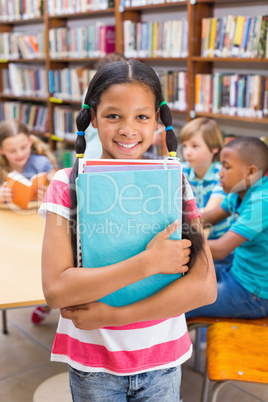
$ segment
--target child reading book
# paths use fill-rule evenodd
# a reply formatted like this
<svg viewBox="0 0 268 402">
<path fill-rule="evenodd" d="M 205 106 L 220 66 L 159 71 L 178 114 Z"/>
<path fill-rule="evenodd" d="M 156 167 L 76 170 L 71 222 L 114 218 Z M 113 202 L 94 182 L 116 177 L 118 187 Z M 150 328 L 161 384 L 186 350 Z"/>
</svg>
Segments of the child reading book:
<svg viewBox="0 0 268 402">
<path fill-rule="evenodd" d="M 254 318 L 260 318 L 268 315 L 268 269 L 267 260 L 268 238 L 268 179 L 266 175 L 268 168 L 268 149 L 266 144 L 256 137 L 238 137 L 225 145 L 221 152 L 222 168 L 220 172 L 220 180 L 225 192 L 229 194 L 220 205 L 210 211 L 205 212 L 202 216 L 204 225 L 208 223 L 215 224 L 234 213 L 235 219 L 230 228 L 221 238 L 208 241 L 214 258 L 221 259 L 234 250 L 233 262 L 217 273 L 218 295 L 216 302 L 210 306 L 205 306 L 190 312 L 188 316 L 196 316 Z"/>
<path fill-rule="evenodd" d="M 31 135 L 27 127 L 21 122 L 15 120 L 5 121 L 0 123 L 0 203 L 8 202 L 12 202 L 14 198 L 13 188 L 8 186 L 6 179 L 9 173 L 16 171 L 16 178 L 21 173 L 26 179 L 30 179 L 34 176 L 43 172 L 47 173 L 47 180 L 50 180 L 55 171 L 56 165 L 54 157 L 47 148 L 46 144 L 35 136 Z M 33 323 L 38 324 L 45 319 L 50 310 L 47 306 L 40 306 L 35 309 L 32 315 L 32 319 Z M 38 186 L 37 195 L 37 199 L 41 201 L 44 197 L 47 187 L 46 185 Z"/>
<path fill-rule="evenodd" d="M 153 69 L 138 60 L 112 62 L 99 69 L 89 85 L 84 104 L 76 120 L 78 130 L 75 148 L 78 157 L 73 168 L 58 171 L 51 182 L 40 210 L 41 216 L 46 216 L 46 226 L 43 245 L 42 274 L 44 295 L 51 308 L 61 308 L 61 315 L 52 353 L 52 360 L 69 363 L 71 392 L 75 401 L 98 400 L 113 402 L 120 400 L 151 400 L 165 402 L 180 401 L 181 364 L 190 357 L 192 348 L 184 316 L 185 312 L 214 301 L 216 284 L 214 268 L 208 245 L 200 227 L 198 213 L 189 184 L 184 181 L 187 193 L 183 201 L 182 222 L 175 221 L 153 237 L 144 250 L 128 259 L 102 267 L 80 267 L 76 259 L 77 251 L 77 202 L 75 182 L 78 175 L 78 159 L 83 157 L 86 146 L 84 132 L 90 123 L 97 128 L 102 146 L 102 159 L 139 159 L 151 144 L 159 115 L 166 128 L 167 145 L 171 158 L 176 156 L 177 144 L 172 125 L 171 113 L 163 97 L 159 79 Z M 140 301 L 120 307 L 114 307 L 97 300 L 115 291 L 155 274 L 187 273 L 154 294 Z M 178 229 L 182 225 L 182 240 L 170 240 L 170 235 Z M 107 247 L 103 243 L 103 254 Z"/>
<path fill-rule="evenodd" d="M 35 175 L 45 171 L 48 175 L 47 177 L 49 181 L 55 172 L 55 160 L 53 156 L 42 141 L 35 136 L 31 135 L 27 127 L 21 122 L 14 120 L 4 121 L 0 123 L 0 203 L 7 202 L 12 202 L 13 196 L 13 190 L 7 186 L 6 178 L 10 172 L 14 172 L 21 173 L 26 179 L 30 179 Z M 38 189 L 37 196 L 39 200 L 43 199 L 46 189 L 45 185 Z"/>
</svg>

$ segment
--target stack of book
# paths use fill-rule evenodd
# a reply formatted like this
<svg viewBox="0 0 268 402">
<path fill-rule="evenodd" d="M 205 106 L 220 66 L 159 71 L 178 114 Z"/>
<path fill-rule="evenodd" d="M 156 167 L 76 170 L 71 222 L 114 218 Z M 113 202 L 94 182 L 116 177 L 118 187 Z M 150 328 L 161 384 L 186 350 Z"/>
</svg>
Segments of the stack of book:
<svg viewBox="0 0 268 402">
<path fill-rule="evenodd" d="M 79 173 L 76 183 L 78 206 L 77 210 L 78 218 L 78 245 L 81 245 L 81 254 L 78 246 L 78 257 L 79 265 L 88 268 L 92 267 L 96 268 L 111 265 L 130 258 L 145 250 L 147 245 L 155 235 L 177 219 L 181 220 L 181 213 L 182 167 L 179 161 L 159 160 L 91 160 L 79 159 Z M 156 274 L 118 290 L 102 298 L 101 301 L 112 306 L 121 306 L 133 303 L 150 296 L 180 277 L 182 274 Z M 171 239 L 181 239 L 181 229 L 171 235 Z"/>
<path fill-rule="evenodd" d="M 2 69 L 3 93 L 8 95 L 23 96 L 46 97 L 48 96 L 47 87 L 47 76 L 45 67 L 29 67 L 29 65 L 17 64 L 10 63 L 8 66 L 8 69 Z"/>
<path fill-rule="evenodd" d="M 105 56 L 107 53 L 111 53 L 115 51 L 115 25 L 105 25 L 100 22 L 94 24 L 69 28 L 60 28 L 50 29 L 49 34 L 49 52 L 51 58 L 97 58 Z"/>
<path fill-rule="evenodd" d="M 72 68 L 58 69 L 49 71 L 49 89 L 50 93 L 52 93 L 54 97 L 62 99 L 75 100 L 81 101 L 84 94 L 88 87 L 89 83 L 97 71 L 95 70 L 84 67 L 70 67 Z"/>
<path fill-rule="evenodd" d="M 57 15 L 63 15 L 68 14 L 81 13 L 91 11 L 104 10 L 109 8 L 114 7 L 114 0 L 67 0 L 69 1 L 63 0 L 48 0 L 48 14 L 52 16 Z"/>
<path fill-rule="evenodd" d="M 253 58 L 268 58 L 268 15 L 261 15 L 256 17 L 244 16 L 237 16 L 229 15 L 222 18 L 206 18 L 202 20 L 201 56 L 206 57 L 230 57 Z"/>
<path fill-rule="evenodd" d="M 36 35 L 27 35 L 17 32 L 7 32 L 3 33 L 0 33 L 0 60 L 14 60 L 20 58 L 29 59 L 44 58 L 45 54 L 44 43 L 44 32 L 40 32 Z"/>
<path fill-rule="evenodd" d="M 133 22 L 129 20 L 124 21 L 124 53 L 127 58 L 136 57 L 144 58 L 148 57 L 181 58 L 186 58 L 188 55 L 188 21 L 185 19 L 181 19 L 177 20 L 170 20 L 159 22 L 156 21 L 152 22 Z"/>
<path fill-rule="evenodd" d="M 13 102 L 0 102 L 0 121 L 6 120 L 10 120 L 12 119 L 19 120 L 27 126 L 31 130 L 42 132 L 48 132 L 48 111 L 47 107 L 38 105 L 33 105 L 29 103 Z"/>
<path fill-rule="evenodd" d="M 0 21 L 11 21 L 24 19 L 28 19 L 39 18 L 43 16 L 43 6 L 44 0 L 0 0 Z"/>
<path fill-rule="evenodd" d="M 260 118 L 268 116 L 268 77 L 257 75 L 247 75 L 241 74 L 219 73 L 217 72 L 213 74 L 197 74 L 195 78 L 195 110 L 198 112 L 207 112 L 227 114 L 227 115 Z"/>
</svg>

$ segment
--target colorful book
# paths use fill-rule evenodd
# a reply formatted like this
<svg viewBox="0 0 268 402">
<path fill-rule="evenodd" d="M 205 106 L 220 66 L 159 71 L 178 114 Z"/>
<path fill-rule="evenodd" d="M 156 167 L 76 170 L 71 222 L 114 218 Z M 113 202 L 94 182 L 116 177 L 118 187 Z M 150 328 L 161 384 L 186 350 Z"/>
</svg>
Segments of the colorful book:
<svg viewBox="0 0 268 402">
<path fill-rule="evenodd" d="M 79 245 L 81 241 L 82 267 L 100 267 L 114 264 L 132 257 L 143 251 L 154 236 L 175 220 L 181 220 L 181 186 L 182 170 L 181 165 L 178 161 L 141 160 L 137 161 L 119 160 L 87 160 L 81 159 L 78 178 L 76 182 L 78 201 L 78 226 L 80 230 Z M 101 301 L 113 306 L 120 306 L 129 304 L 150 296 L 180 277 L 180 273 L 176 275 L 157 274 L 130 285 L 102 298 Z M 181 232 L 179 230 L 172 235 L 172 239 L 181 239 Z M 103 167 L 109 167 L 109 171 L 104 171 Z"/>
</svg>

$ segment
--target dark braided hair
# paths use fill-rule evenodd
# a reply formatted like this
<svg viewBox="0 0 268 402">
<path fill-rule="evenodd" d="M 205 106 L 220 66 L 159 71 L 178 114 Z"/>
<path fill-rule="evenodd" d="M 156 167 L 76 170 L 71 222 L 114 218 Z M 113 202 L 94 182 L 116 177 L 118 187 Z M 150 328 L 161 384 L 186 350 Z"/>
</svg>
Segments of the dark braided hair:
<svg viewBox="0 0 268 402">
<path fill-rule="evenodd" d="M 159 78 L 153 69 L 149 66 L 135 59 L 127 61 L 119 61 L 106 64 L 101 67 L 94 76 L 90 83 L 83 104 L 88 105 L 97 115 L 97 108 L 101 98 L 107 89 L 114 85 L 136 82 L 144 84 L 151 90 L 154 95 L 155 101 L 155 111 L 157 112 L 161 103 L 160 112 L 160 118 L 163 123 L 168 129 L 166 132 L 166 143 L 169 152 L 176 152 L 177 148 L 177 140 L 172 127 L 172 116 L 169 108 L 164 99 Z M 182 230 L 182 238 L 188 239 L 192 242 L 191 251 L 191 259 L 188 265 L 189 269 L 193 265 L 198 254 L 203 251 L 204 241 L 202 234 L 197 231 L 187 220 L 186 205 L 186 191 L 185 180 L 183 176 L 182 209 L 182 220 L 181 224 Z M 75 181 L 78 175 L 78 158 L 73 167 L 70 178 L 71 216 L 71 232 L 72 246 L 74 257 L 74 264 L 77 265 L 77 200 L 75 186 Z M 84 107 L 79 112 L 76 119 L 76 123 L 78 131 L 85 131 L 89 125 L 91 120 L 91 115 L 90 110 Z M 78 135 L 75 144 L 75 150 L 77 154 L 83 154 L 86 147 L 85 137 Z"/>
</svg>

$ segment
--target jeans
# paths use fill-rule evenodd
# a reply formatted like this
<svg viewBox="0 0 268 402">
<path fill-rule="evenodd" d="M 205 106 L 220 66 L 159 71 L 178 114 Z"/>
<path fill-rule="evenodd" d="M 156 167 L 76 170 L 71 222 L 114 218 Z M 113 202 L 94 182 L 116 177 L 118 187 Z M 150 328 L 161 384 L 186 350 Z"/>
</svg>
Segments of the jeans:
<svg viewBox="0 0 268 402">
<path fill-rule="evenodd" d="M 180 398 L 181 368 L 180 366 L 172 368 L 151 371 L 129 376 L 119 376 L 102 372 L 92 372 L 88 373 L 77 370 L 69 366 L 69 374 L 71 391 L 74 402 L 130 402 L 134 401 L 141 402 L 179 402 Z"/>
<path fill-rule="evenodd" d="M 259 297 L 249 292 L 236 281 L 230 272 L 230 267 L 217 271 L 217 290 L 218 292 L 217 299 L 213 304 L 201 307 L 186 313 L 186 317 L 196 317 L 200 316 L 211 317 L 246 318 L 251 319 L 268 316 L 268 299 L 259 298 Z"/>
</svg>

